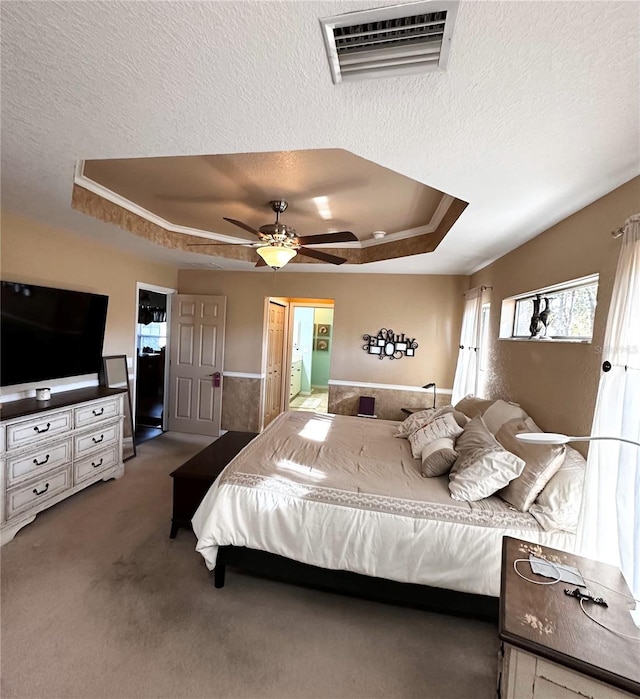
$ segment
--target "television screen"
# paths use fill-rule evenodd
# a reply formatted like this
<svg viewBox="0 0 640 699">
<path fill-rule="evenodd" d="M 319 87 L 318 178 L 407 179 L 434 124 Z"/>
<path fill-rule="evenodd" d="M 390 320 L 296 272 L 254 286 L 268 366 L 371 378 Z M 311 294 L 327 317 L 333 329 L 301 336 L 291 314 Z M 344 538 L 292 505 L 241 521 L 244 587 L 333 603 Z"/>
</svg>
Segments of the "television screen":
<svg viewBox="0 0 640 699">
<path fill-rule="evenodd" d="M 0 385 L 5 386 L 96 373 L 101 365 L 108 300 L 107 296 L 5 281 L 1 281 L 0 306 Z"/>
</svg>

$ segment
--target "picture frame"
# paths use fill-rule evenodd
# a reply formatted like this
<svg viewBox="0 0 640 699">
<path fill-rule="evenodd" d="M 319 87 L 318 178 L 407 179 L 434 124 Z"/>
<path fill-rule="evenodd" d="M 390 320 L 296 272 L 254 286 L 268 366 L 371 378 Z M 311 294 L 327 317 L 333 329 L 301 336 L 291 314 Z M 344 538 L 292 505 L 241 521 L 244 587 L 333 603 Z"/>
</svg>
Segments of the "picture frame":
<svg viewBox="0 0 640 699">
<path fill-rule="evenodd" d="M 109 388 L 127 388 L 124 398 L 123 443 L 123 462 L 136 456 L 132 406 L 127 359 L 126 355 L 112 355 L 110 356 L 103 356 L 103 362 L 99 378 L 100 384 Z"/>
<path fill-rule="evenodd" d="M 316 337 L 329 337 L 331 334 L 331 324 L 316 324 Z"/>
<path fill-rule="evenodd" d="M 317 351 L 328 351 L 329 347 L 329 343 L 327 339 L 321 338 L 316 338 L 314 345 L 314 349 Z"/>
</svg>

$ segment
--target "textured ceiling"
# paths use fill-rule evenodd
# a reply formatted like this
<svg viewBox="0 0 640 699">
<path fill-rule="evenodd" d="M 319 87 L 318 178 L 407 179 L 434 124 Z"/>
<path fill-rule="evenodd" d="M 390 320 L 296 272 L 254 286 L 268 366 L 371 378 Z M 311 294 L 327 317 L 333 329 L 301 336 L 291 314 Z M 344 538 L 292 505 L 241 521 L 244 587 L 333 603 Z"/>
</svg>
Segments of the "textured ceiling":
<svg viewBox="0 0 640 699">
<path fill-rule="evenodd" d="M 2 135 L 2 207 L 154 258 L 184 265 L 203 261 L 203 255 L 166 249 L 70 209 L 75 160 L 341 148 L 470 203 L 435 252 L 358 266 L 358 272 L 470 273 L 639 174 L 639 2 L 461 2 L 446 72 L 332 85 L 318 18 L 390 3 L 385 2 L 250 2 L 33 2 L 2 0 L 2 42 L 1 131 Z M 302 270 L 350 272 L 353 266 L 303 265 Z M 222 261 L 227 269 L 252 269 L 245 261 Z"/>
</svg>

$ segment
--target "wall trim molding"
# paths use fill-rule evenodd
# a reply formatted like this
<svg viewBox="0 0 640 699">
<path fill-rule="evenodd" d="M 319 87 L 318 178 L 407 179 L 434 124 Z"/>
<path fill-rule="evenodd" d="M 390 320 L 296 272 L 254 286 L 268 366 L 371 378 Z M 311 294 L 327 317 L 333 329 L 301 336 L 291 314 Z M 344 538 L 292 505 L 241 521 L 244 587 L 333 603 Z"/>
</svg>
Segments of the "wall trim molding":
<svg viewBox="0 0 640 699">
<path fill-rule="evenodd" d="M 380 383 L 358 382 L 353 381 L 337 380 L 330 379 L 328 383 L 335 386 L 350 386 L 362 388 L 371 388 L 389 390 L 406 391 L 426 393 L 427 389 L 421 387 L 405 385 L 384 384 Z M 449 388 L 442 388 L 436 387 L 436 394 L 451 395 L 453 390 Z"/>
<path fill-rule="evenodd" d="M 252 379 L 257 379 L 261 380 L 266 378 L 266 374 L 229 371 L 223 370 L 223 377 L 243 378 Z"/>
</svg>

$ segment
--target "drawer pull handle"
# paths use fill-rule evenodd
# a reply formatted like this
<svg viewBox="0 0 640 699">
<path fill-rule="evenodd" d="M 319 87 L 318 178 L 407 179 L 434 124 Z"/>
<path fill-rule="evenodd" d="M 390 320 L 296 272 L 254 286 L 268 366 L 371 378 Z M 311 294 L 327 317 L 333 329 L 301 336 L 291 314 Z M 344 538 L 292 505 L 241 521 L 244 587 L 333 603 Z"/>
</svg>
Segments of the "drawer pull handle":
<svg viewBox="0 0 640 699">
<path fill-rule="evenodd" d="M 51 423 L 47 423 L 46 428 L 42 429 L 41 429 L 37 426 L 36 425 L 33 429 L 39 434 L 45 433 L 46 432 L 50 429 Z"/>
<path fill-rule="evenodd" d="M 44 460 L 39 462 L 36 457 L 33 459 L 33 463 L 38 466 L 46 464 L 49 460 L 50 456 L 50 454 L 47 454 L 45 459 Z"/>
<path fill-rule="evenodd" d="M 32 492 L 36 495 L 38 496 L 43 494 L 47 492 L 49 488 L 50 483 L 46 483 L 46 484 L 43 490 L 39 491 L 35 487 Z"/>
<path fill-rule="evenodd" d="M 103 407 L 99 410 L 101 411 L 98 411 L 94 409 L 92 412 L 94 416 L 101 416 L 104 412 L 104 407 Z"/>
<path fill-rule="evenodd" d="M 99 439 L 97 439 L 94 437 L 92 437 L 92 440 L 94 444 L 97 444 L 102 442 L 104 438 L 104 434 L 103 433 Z"/>
<path fill-rule="evenodd" d="M 91 464 L 93 468 L 97 468 L 101 466 L 103 463 L 103 458 L 101 458 L 99 462 L 97 464 L 93 462 Z"/>
</svg>

